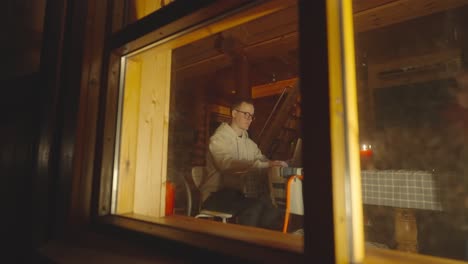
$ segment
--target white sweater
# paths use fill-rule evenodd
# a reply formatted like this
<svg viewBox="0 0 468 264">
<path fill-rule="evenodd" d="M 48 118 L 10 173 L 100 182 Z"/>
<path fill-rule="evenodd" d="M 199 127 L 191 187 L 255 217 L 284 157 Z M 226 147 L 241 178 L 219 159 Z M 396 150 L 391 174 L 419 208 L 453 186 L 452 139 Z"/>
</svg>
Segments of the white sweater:
<svg viewBox="0 0 468 264">
<path fill-rule="evenodd" d="M 248 136 L 248 134 L 245 130 L 239 138 L 232 127 L 226 123 L 222 123 L 211 137 L 209 144 L 209 150 L 207 154 L 206 171 L 205 178 L 200 188 L 203 202 L 209 196 L 211 192 L 215 192 L 224 187 L 227 187 L 242 190 L 242 184 L 241 173 L 260 168 L 266 168 L 269 166 L 268 159 L 262 153 L 256 144 Z"/>
</svg>

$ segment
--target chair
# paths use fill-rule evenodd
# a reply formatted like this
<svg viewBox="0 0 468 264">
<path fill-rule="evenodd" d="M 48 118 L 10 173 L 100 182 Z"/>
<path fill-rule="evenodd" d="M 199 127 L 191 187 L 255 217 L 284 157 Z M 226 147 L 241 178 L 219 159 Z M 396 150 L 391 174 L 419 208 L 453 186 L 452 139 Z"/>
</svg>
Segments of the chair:
<svg viewBox="0 0 468 264">
<path fill-rule="evenodd" d="M 269 172 L 269 181 L 271 198 L 274 205 L 278 206 L 280 208 L 284 208 L 285 214 L 283 229 L 283 233 L 287 233 L 290 214 L 304 215 L 302 189 L 302 169 L 293 167 L 281 168 L 277 167 L 271 169 Z"/>
<path fill-rule="evenodd" d="M 227 223 L 227 219 L 233 218 L 233 215 L 229 213 L 201 209 L 201 204 L 202 202 L 200 198 L 197 207 L 197 213 L 194 218 L 221 218 L 223 223 Z M 198 189 L 205 175 L 205 167 L 201 166 L 192 167 L 191 174 L 192 179 L 195 186 Z M 191 216 L 192 207 L 193 203 L 193 195 L 190 188 L 188 188 L 188 183 L 185 181 L 187 194 L 188 204 L 188 211 L 187 209 L 188 216 Z"/>
<path fill-rule="evenodd" d="M 289 218 L 290 214 L 304 215 L 303 197 L 302 192 L 302 185 L 303 175 L 294 175 L 289 178 L 287 182 L 286 191 L 286 206 L 284 223 L 283 228 L 283 233 L 287 233 L 288 226 L 289 222 Z"/>
</svg>

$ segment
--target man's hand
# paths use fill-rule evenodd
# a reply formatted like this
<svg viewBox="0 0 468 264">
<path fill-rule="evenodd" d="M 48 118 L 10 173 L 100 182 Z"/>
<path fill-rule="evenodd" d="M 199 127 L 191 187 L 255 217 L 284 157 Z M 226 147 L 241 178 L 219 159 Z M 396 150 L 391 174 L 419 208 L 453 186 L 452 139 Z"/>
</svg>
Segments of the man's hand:
<svg viewBox="0 0 468 264">
<path fill-rule="evenodd" d="M 273 167 L 277 166 L 284 167 L 288 167 L 288 164 L 284 161 L 275 160 L 273 161 L 269 161 L 269 167 Z"/>
</svg>

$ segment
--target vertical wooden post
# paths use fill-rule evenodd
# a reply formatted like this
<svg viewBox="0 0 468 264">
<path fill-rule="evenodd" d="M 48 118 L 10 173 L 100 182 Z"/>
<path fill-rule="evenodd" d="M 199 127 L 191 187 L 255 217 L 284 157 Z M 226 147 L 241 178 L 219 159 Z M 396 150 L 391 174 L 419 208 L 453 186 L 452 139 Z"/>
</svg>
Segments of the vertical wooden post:
<svg viewBox="0 0 468 264">
<path fill-rule="evenodd" d="M 238 96 L 245 98 L 251 98 L 251 93 L 249 79 L 249 65 L 247 56 L 243 50 L 244 44 L 237 39 L 232 37 L 225 38 L 224 36 L 220 35 L 215 44 L 215 48 L 217 48 L 220 52 L 224 53 L 230 57 L 232 61 L 233 73 L 235 86 Z"/>
<path fill-rule="evenodd" d="M 251 97 L 251 93 L 249 75 L 249 65 L 248 60 L 246 55 L 242 53 L 239 53 L 233 57 L 233 65 L 235 82 L 237 91 L 239 96 L 243 98 L 249 98 Z"/>
</svg>

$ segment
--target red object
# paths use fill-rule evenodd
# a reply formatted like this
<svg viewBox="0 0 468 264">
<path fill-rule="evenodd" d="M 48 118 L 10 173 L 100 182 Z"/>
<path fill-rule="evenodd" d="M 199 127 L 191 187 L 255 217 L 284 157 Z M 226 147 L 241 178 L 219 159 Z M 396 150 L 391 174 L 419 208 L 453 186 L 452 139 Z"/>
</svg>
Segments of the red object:
<svg viewBox="0 0 468 264">
<path fill-rule="evenodd" d="M 173 183 L 169 181 L 167 181 L 166 184 L 166 195 L 165 214 L 166 216 L 175 214 L 174 213 L 174 209 L 175 191 L 175 187 Z"/>
<path fill-rule="evenodd" d="M 368 149 L 364 150 L 360 150 L 360 153 L 361 157 L 370 157 L 374 154 L 373 153 L 372 149 Z"/>
</svg>

